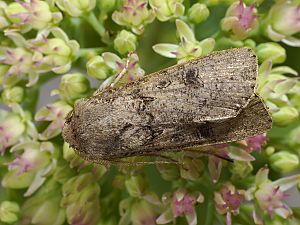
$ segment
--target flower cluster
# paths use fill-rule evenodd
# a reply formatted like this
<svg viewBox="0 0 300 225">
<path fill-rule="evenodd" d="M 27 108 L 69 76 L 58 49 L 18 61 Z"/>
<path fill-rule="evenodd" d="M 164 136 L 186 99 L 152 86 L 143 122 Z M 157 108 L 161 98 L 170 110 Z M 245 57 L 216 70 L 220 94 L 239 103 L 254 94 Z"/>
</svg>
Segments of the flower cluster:
<svg viewBox="0 0 300 225">
<path fill-rule="evenodd" d="M 300 0 L 257 1 L 249 0 L 214 0 L 202 1 L 190 0 L 24 0 L 8 1 L 0 0 L 0 182 L 1 186 L 0 205 L 0 224 L 45 225 L 89 225 L 112 224 L 128 225 L 181 224 L 216 224 L 295 225 L 300 224 L 299 203 L 300 177 L 300 81 L 298 77 L 300 70 L 298 60 L 300 52 Z M 73 107 L 79 100 L 133 81 L 137 82 L 148 74 L 171 65 L 184 63 L 189 60 L 207 55 L 214 51 L 230 49 L 234 47 L 249 47 L 256 53 L 259 66 L 255 89 L 256 94 L 262 99 L 273 120 L 273 127 L 269 132 L 230 143 L 222 143 L 169 152 L 160 152 L 150 157 L 142 156 L 122 159 L 102 165 L 87 161 L 76 154 L 76 150 L 63 140 L 61 133 L 66 120 L 72 113 Z"/>
</svg>

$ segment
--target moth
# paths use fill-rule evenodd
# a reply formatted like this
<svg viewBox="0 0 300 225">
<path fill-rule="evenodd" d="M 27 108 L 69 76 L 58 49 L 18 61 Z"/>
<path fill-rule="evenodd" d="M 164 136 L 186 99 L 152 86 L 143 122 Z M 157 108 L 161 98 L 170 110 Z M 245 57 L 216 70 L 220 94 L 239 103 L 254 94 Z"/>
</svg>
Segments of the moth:
<svg viewBox="0 0 300 225">
<path fill-rule="evenodd" d="M 200 146 L 217 144 L 240 140 L 253 136 L 264 133 L 271 128 L 272 120 L 262 101 L 255 93 L 256 78 L 258 71 L 257 59 L 253 51 L 248 48 L 238 48 L 216 52 L 164 69 L 119 87 L 110 87 L 91 97 L 80 100 L 75 104 L 74 109 L 67 117 L 63 130 L 63 137 L 80 156 L 92 162 L 113 161 L 128 157 L 154 155 L 169 152 L 182 151 Z"/>
</svg>

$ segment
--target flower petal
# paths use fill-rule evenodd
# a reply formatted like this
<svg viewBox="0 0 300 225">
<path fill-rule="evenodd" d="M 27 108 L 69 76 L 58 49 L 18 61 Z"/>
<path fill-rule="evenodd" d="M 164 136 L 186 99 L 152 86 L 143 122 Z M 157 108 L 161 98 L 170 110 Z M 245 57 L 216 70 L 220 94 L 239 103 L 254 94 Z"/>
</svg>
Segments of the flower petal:
<svg viewBox="0 0 300 225">
<path fill-rule="evenodd" d="M 156 223 L 159 224 L 166 224 L 172 221 L 173 220 L 173 216 L 172 209 L 170 208 L 168 209 L 164 212 L 156 219 Z"/>
<path fill-rule="evenodd" d="M 195 42 L 196 40 L 193 32 L 189 26 L 181 20 L 177 19 L 176 21 L 176 25 L 179 36 L 181 41 L 183 40 L 181 39 L 185 39 L 187 41 Z"/>
<path fill-rule="evenodd" d="M 152 47 L 155 52 L 163 56 L 170 58 L 176 58 L 176 52 L 178 51 L 179 47 L 178 45 L 172 44 L 157 44 Z"/>
<path fill-rule="evenodd" d="M 299 183 L 300 183 L 300 175 L 292 175 L 294 176 L 285 177 L 277 180 L 272 183 L 276 186 L 280 186 L 280 190 L 283 191 L 285 191 L 291 188 Z"/>
</svg>

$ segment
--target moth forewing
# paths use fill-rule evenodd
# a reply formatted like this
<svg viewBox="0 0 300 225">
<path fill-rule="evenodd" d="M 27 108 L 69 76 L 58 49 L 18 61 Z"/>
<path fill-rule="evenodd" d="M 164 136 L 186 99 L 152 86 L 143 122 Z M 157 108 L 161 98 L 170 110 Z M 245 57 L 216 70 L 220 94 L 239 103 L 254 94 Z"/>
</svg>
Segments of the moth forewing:
<svg viewBox="0 0 300 225">
<path fill-rule="evenodd" d="M 109 88 L 92 97 L 80 101 L 75 105 L 73 114 L 66 123 L 63 132 L 64 139 L 82 156 L 87 159 L 95 162 L 103 160 L 113 160 L 131 156 L 139 156 L 168 151 L 177 151 L 181 149 L 196 146 L 228 142 L 241 139 L 263 133 L 271 127 L 271 119 L 261 100 L 254 93 L 258 65 L 256 57 L 252 50 L 247 48 L 241 48 L 216 52 L 203 57 L 170 67 L 147 76 L 141 79 L 116 88 Z"/>
</svg>

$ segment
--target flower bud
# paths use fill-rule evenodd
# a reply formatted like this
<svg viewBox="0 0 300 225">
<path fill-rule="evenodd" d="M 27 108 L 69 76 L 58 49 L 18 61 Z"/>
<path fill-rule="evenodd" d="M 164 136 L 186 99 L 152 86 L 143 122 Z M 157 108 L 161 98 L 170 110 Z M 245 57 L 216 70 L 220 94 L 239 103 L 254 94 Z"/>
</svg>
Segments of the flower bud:
<svg viewBox="0 0 300 225">
<path fill-rule="evenodd" d="M 89 12 L 95 8 L 96 4 L 96 0 L 67 0 L 69 1 L 61 0 L 55 0 L 55 2 L 61 10 L 66 12 L 67 13 L 71 16 L 76 17 L 80 16 L 85 13 Z"/>
<path fill-rule="evenodd" d="M 282 41 L 287 44 L 293 46 L 300 46 L 299 39 L 293 36 L 299 32 L 300 32 L 299 7 L 299 3 L 295 3 L 291 1 L 279 1 L 273 5 L 269 11 L 267 19 L 264 22 L 265 29 L 265 33 L 268 37 L 274 41 Z"/>
<path fill-rule="evenodd" d="M 24 92 L 23 88 L 18 86 L 13 86 L 15 87 L 9 88 L 4 89 L 4 90 L 1 97 L 3 102 L 8 105 L 14 103 L 21 103 L 23 99 Z"/>
<path fill-rule="evenodd" d="M 120 54 L 124 54 L 131 51 L 135 51 L 136 50 L 137 40 L 136 36 L 130 32 L 126 31 L 127 30 L 122 30 L 117 36 L 114 41 L 114 47 Z"/>
<path fill-rule="evenodd" d="M 249 36 L 251 31 L 253 30 L 257 23 L 257 19 L 254 15 L 256 11 L 256 9 L 253 4 L 249 7 L 248 7 L 244 4 L 242 0 L 239 1 L 241 2 L 234 2 L 228 9 L 226 13 L 226 16 L 222 19 L 221 23 L 221 27 L 223 31 L 225 31 L 229 33 L 232 39 L 237 40 L 243 40 Z"/>
<path fill-rule="evenodd" d="M 25 49 L 26 48 L 22 48 L 18 47 L 20 48 L 9 49 L 8 47 L 5 51 L 4 59 L 2 63 L 10 66 L 6 73 L 4 75 L 2 79 L 3 86 L 5 86 L 9 87 L 14 85 L 21 80 L 24 76 L 26 74 L 32 73 L 32 67 L 33 63 L 32 58 L 33 57 L 32 53 Z M 2 68 L 3 71 L 7 68 Z"/>
<path fill-rule="evenodd" d="M 17 143 L 24 132 L 25 130 L 25 125 L 21 117 L 13 113 L 8 113 L 2 110 L 1 109 L 0 118 L 0 154 L 4 154 L 5 149 L 8 147 Z"/>
<path fill-rule="evenodd" d="M 90 88 L 89 86 L 89 82 L 85 76 L 79 73 L 73 73 L 71 74 L 67 74 L 62 76 L 59 87 L 59 92 L 62 100 L 64 100 L 71 104 L 74 103 L 74 100 L 84 97 L 85 97 Z"/>
<path fill-rule="evenodd" d="M 44 1 L 34 0 L 36 1 L 21 2 L 13 3 L 9 4 L 7 8 L 6 13 L 8 17 L 13 23 L 17 24 L 26 31 L 32 29 L 30 28 L 38 29 L 42 29 L 46 27 L 52 22 L 58 22 L 61 18 L 61 14 L 56 12 L 57 13 L 52 13 L 50 9 L 50 7 L 48 3 Z"/>
<path fill-rule="evenodd" d="M 96 181 L 97 181 L 94 177 L 92 173 L 86 173 L 73 177 L 66 182 L 63 186 L 62 193 L 63 191 L 63 197 L 61 201 L 61 205 L 66 209 L 66 213 L 67 219 L 69 224 L 84 224 L 95 225 L 97 222 L 99 216 L 100 206 L 99 202 L 100 188 Z"/>
<path fill-rule="evenodd" d="M 110 69 L 105 63 L 102 57 L 100 56 L 94 56 L 88 61 L 86 65 L 87 69 L 87 71 L 88 75 L 97 79 L 102 80 L 106 79 L 110 73 Z"/>
<path fill-rule="evenodd" d="M 188 11 L 188 13 L 187 15 L 190 22 L 195 23 L 195 24 L 200 23 L 204 21 L 208 18 L 209 14 L 209 11 L 206 5 L 205 4 L 197 3 L 193 5 L 192 6 Z"/>
<path fill-rule="evenodd" d="M 129 0 L 125 0 L 121 11 L 115 11 L 112 15 L 112 17 L 113 21 L 122 26 L 125 26 L 129 28 L 135 33 L 139 35 L 143 33 L 145 25 L 151 23 L 155 19 L 155 15 L 153 11 L 147 9 L 147 1 L 141 0 L 134 0 L 136 1 Z"/>
<path fill-rule="evenodd" d="M 239 178 L 245 178 L 252 172 L 253 168 L 253 167 L 251 163 L 252 162 L 242 161 L 235 160 L 232 166 L 231 170 L 232 174 L 238 177 Z"/>
<path fill-rule="evenodd" d="M 6 75 L 8 70 L 9 70 L 9 66 L 5 65 L 0 65 L 0 84 L 2 87 L 3 81 L 3 80 L 5 76 Z"/>
<path fill-rule="evenodd" d="M 146 187 L 146 183 L 143 177 L 139 176 L 132 176 L 127 180 L 125 181 L 125 185 L 129 194 L 133 197 L 141 197 L 145 193 Z"/>
<path fill-rule="evenodd" d="M 47 140 L 59 135 L 63 127 L 66 115 L 72 110 L 72 107 L 65 102 L 63 101 L 58 101 L 52 104 L 49 104 L 38 111 L 35 116 L 35 120 L 40 121 L 51 121 L 51 122 L 47 128 L 42 133 L 39 138 L 42 140 Z"/>
<path fill-rule="evenodd" d="M 297 126 L 297 127 L 291 130 L 288 136 L 288 143 L 290 146 L 295 148 L 296 147 L 300 147 L 300 126 Z"/>
<path fill-rule="evenodd" d="M 107 13 L 108 13 L 114 10 L 116 4 L 116 0 L 98 0 L 99 7 L 100 11 Z"/>
<path fill-rule="evenodd" d="M 271 168 L 278 172 L 284 173 L 288 173 L 291 172 L 296 169 L 299 165 L 299 160 L 298 156 L 294 154 L 287 151 L 281 151 L 275 153 L 269 157 Z"/>
<path fill-rule="evenodd" d="M 70 167 L 72 168 L 77 167 L 82 168 L 90 164 L 88 161 L 86 161 L 80 157 L 76 154 L 73 148 L 71 148 L 67 142 L 64 142 L 63 147 L 63 155 L 64 159 L 70 162 Z"/>
<path fill-rule="evenodd" d="M 22 216 L 23 220 L 21 224 L 32 224 L 47 225 L 51 225 L 55 224 L 57 225 L 61 225 L 65 223 L 65 209 L 60 207 L 61 195 L 61 186 L 56 182 L 52 179 L 50 179 L 31 197 L 27 198 L 25 202 L 23 203 L 21 211 L 22 211 Z"/>
<path fill-rule="evenodd" d="M 152 206 L 147 202 L 145 200 L 141 200 L 133 203 L 131 210 L 131 220 L 133 225 L 152 224 L 156 224 L 155 222 L 156 218 L 156 214 L 153 206 Z"/>
<path fill-rule="evenodd" d="M 20 189 L 25 188 L 30 186 L 30 185 L 33 181 L 34 177 L 34 173 L 26 173 L 18 174 L 18 171 L 16 170 L 11 170 L 13 171 L 8 171 L 4 176 L 1 182 L 1 185 L 6 188 L 16 189 Z"/>
<path fill-rule="evenodd" d="M 183 16 L 185 8 L 183 4 L 183 0 L 149 0 L 150 5 L 151 7 L 154 11 L 158 20 L 162 21 L 166 21 L 173 18 L 177 18 Z"/>
<path fill-rule="evenodd" d="M 4 222 L 5 223 L 11 224 L 17 222 L 18 218 L 18 215 L 20 211 L 20 208 L 18 204 L 14 202 L 8 201 L 2 201 L 0 207 L 0 221 Z"/>
<path fill-rule="evenodd" d="M 159 162 L 156 166 L 158 170 L 159 171 L 162 178 L 169 181 L 175 180 L 179 178 L 180 176 L 179 169 L 178 171 L 178 166 L 173 164 L 159 164 Z"/>
<path fill-rule="evenodd" d="M 71 68 L 71 64 L 75 57 L 79 48 L 79 44 L 74 40 L 69 40 L 67 35 L 61 28 L 55 27 L 50 30 L 43 36 L 37 36 L 37 38 L 30 41 L 28 45 L 34 50 L 34 54 L 33 58 L 35 71 L 42 73 L 52 71 L 58 74 L 66 73 Z M 51 34 L 54 38 L 47 38 Z"/>
<path fill-rule="evenodd" d="M 273 113 L 272 116 L 273 119 L 276 124 L 281 126 L 285 126 L 293 122 L 298 119 L 299 115 L 298 111 L 294 108 L 289 106 L 284 106 L 280 108 L 279 111 Z"/>
<path fill-rule="evenodd" d="M 181 160 L 179 161 L 183 164 L 182 165 L 180 168 L 180 173 L 182 178 L 194 181 L 198 180 L 202 174 L 204 170 L 204 163 L 199 159 L 193 157 L 183 156 Z"/>
<path fill-rule="evenodd" d="M 3 1 L 0 1 L 0 29 L 2 29 L 8 26 L 9 25 L 9 21 L 7 19 L 5 15 L 5 9 L 7 8 L 7 4 Z"/>
<path fill-rule="evenodd" d="M 14 160 L 8 163 L 8 167 L 9 171 L 17 171 L 17 175 L 21 175 L 22 173 L 31 172 L 37 172 L 48 165 L 50 163 L 52 156 L 51 152 L 55 149 L 54 148 L 53 144 L 50 142 L 45 142 L 41 143 L 37 142 L 31 142 L 27 143 L 22 143 L 14 146 L 12 150 L 13 151 L 19 150 L 23 150 L 23 154 L 18 154 L 16 155 Z"/>
<path fill-rule="evenodd" d="M 269 42 L 270 43 L 265 43 L 259 44 L 256 48 L 256 53 L 258 57 L 260 63 L 261 63 L 266 60 L 271 59 L 273 64 L 283 63 L 286 59 L 286 53 L 285 49 L 278 44 L 277 43 Z"/>
<path fill-rule="evenodd" d="M 5 12 L 10 21 L 17 24 L 22 22 L 22 19 L 16 15 L 26 14 L 28 11 L 22 5 L 17 2 L 12 2 L 14 3 L 9 4 L 5 10 Z"/>
</svg>

